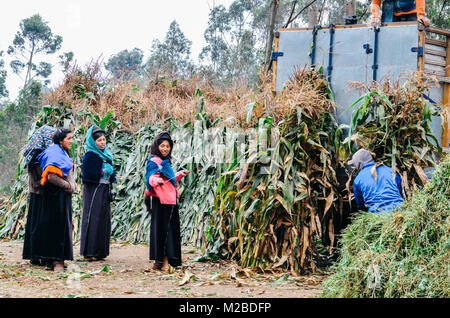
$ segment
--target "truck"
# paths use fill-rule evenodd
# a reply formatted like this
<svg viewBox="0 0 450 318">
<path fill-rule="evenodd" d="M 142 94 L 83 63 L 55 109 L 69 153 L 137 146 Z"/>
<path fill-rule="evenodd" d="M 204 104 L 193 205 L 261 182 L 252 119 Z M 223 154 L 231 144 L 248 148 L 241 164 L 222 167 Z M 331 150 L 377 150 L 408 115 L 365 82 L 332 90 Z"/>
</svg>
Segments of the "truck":
<svg viewBox="0 0 450 318">
<path fill-rule="evenodd" d="M 348 82 L 362 82 L 379 81 L 387 77 L 400 80 L 407 77 L 412 72 L 421 71 L 426 74 L 433 75 L 439 87 L 433 88 L 422 97 L 443 113 L 443 122 L 437 117 L 433 120 L 432 127 L 433 133 L 445 151 L 449 151 L 450 85 L 450 31 L 432 27 L 426 28 L 414 21 L 409 22 L 385 23 L 379 27 L 362 24 L 301 28 L 279 29 L 275 34 L 275 47 L 272 53 L 273 73 L 273 92 L 279 92 L 298 68 L 306 67 L 321 68 L 328 81 L 335 98 L 337 119 L 339 124 L 349 124 L 352 115 L 350 111 L 344 112 L 348 107 L 358 100 L 359 94 L 356 90 L 349 90 Z"/>
</svg>

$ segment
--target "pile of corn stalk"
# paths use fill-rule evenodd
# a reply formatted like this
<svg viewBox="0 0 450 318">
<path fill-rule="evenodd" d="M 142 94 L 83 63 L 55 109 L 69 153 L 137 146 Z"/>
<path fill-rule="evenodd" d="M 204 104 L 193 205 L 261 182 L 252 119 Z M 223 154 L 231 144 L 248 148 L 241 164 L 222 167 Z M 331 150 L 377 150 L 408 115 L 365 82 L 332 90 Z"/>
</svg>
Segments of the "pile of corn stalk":
<svg viewBox="0 0 450 318">
<path fill-rule="evenodd" d="M 324 239 L 330 240 L 330 252 L 335 240 L 334 236 L 333 219 L 341 210 L 335 170 L 334 135 L 337 125 L 334 115 L 334 105 L 330 98 L 327 82 L 316 73 L 299 71 L 279 95 L 278 106 L 290 112 L 284 120 L 273 126 L 271 118 L 260 118 L 257 134 L 246 151 L 246 161 L 236 160 L 220 178 L 215 201 L 215 214 L 211 217 L 207 232 L 207 254 L 227 256 L 237 260 L 242 267 L 259 268 L 263 270 L 285 267 L 296 273 L 306 270 L 316 270 L 317 243 Z M 268 144 L 267 151 L 264 151 L 264 144 Z"/>
<path fill-rule="evenodd" d="M 358 148 L 364 148 L 372 153 L 376 162 L 392 167 L 393 171 L 397 171 L 402 178 L 402 183 L 405 190 L 405 196 L 409 197 L 413 191 L 423 187 L 428 179 L 425 168 L 434 168 L 443 152 L 431 128 L 433 117 L 437 118 L 442 115 L 436 105 L 431 105 L 422 97 L 432 86 L 433 81 L 420 78 L 417 73 L 405 80 L 399 79 L 395 81 L 388 79 L 381 82 L 376 82 L 368 84 L 354 83 L 354 85 L 365 92 L 348 110 L 355 107 L 350 125 L 340 125 L 336 136 L 340 136 L 340 129 L 348 129 L 348 134 L 344 140 L 338 138 L 336 142 L 339 148 L 339 154 L 345 164 L 351 156 Z"/>
</svg>

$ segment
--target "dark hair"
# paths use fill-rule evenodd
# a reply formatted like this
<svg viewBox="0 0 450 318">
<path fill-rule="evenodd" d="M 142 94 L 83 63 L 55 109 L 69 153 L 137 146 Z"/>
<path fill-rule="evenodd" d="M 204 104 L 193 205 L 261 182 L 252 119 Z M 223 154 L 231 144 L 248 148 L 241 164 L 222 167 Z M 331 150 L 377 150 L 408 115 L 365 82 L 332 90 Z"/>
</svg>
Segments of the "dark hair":
<svg viewBox="0 0 450 318">
<path fill-rule="evenodd" d="M 151 154 L 159 157 L 163 160 L 167 158 L 167 159 L 171 160 L 171 155 L 174 143 L 170 136 L 167 132 L 162 132 L 156 136 L 151 146 Z M 159 145 L 164 141 L 168 141 L 170 145 L 170 151 L 166 158 L 164 157 L 159 150 Z"/>
<path fill-rule="evenodd" d="M 71 133 L 73 132 L 69 129 L 63 128 L 59 128 L 55 133 L 52 138 L 54 143 L 56 144 L 60 144 L 60 142 L 64 140 L 69 133 Z"/>
<path fill-rule="evenodd" d="M 103 132 L 99 131 L 93 134 L 92 135 L 92 136 L 94 140 L 94 141 L 101 137 L 101 136 L 105 136 L 105 134 Z"/>
</svg>

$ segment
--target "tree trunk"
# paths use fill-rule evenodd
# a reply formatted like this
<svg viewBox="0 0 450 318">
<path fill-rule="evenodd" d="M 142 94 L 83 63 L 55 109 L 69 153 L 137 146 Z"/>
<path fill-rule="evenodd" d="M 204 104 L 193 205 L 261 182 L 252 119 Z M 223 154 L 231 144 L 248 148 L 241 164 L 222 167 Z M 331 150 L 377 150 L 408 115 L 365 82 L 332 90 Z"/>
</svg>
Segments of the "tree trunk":
<svg viewBox="0 0 450 318">
<path fill-rule="evenodd" d="M 31 80 L 32 62 L 34 53 L 35 45 L 33 41 L 32 46 L 32 48 L 30 53 L 30 57 L 28 62 L 28 66 L 27 73 L 25 79 L 25 81 L 23 89 L 25 89 L 29 84 L 29 83 Z"/>
<path fill-rule="evenodd" d="M 265 61 L 265 67 L 267 71 L 269 70 L 270 66 L 271 57 L 273 40 L 274 36 L 274 29 L 275 21 L 278 9 L 279 1 L 280 0 L 272 0 L 271 7 L 271 9 L 267 31 L 267 40 L 266 44 Z"/>
</svg>

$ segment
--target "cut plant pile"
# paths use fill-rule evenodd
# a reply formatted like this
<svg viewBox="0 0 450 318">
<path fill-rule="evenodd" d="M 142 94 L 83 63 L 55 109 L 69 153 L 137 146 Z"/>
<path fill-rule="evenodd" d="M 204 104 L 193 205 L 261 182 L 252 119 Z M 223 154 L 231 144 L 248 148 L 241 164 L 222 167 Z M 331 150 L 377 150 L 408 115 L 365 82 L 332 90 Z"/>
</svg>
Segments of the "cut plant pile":
<svg viewBox="0 0 450 318">
<path fill-rule="evenodd" d="M 439 110 L 437 106 L 430 105 L 423 97 L 434 85 L 432 79 L 425 80 L 413 73 L 410 78 L 405 80 L 400 78 L 396 81 L 389 79 L 379 82 L 374 82 L 369 84 L 355 83 L 353 85 L 366 93 L 351 106 L 346 111 L 359 104 L 354 111 L 350 125 L 340 125 L 339 129 L 348 128 L 348 134 L 345 140 L 339 139 L 336 143 L 340 143 L 339 154 L 345 163 L 358 148 L 364 148 L 372 153 L 376 162 L 392 167 L 393 171 L 397 171 L 401 177 L 406 196 L 410 196 L 411 192 L 424 186 L 428 179 L 424 169 L 430 167 L 434 168 L 442 154 L 442 150 L 437 139 L 434 135 L 431 126 L 433 116 L 444 116 Z"/>
<path fill-rule="evenodd" d="M 114 110 L 114 117 L 120 121 L 124 130 L 131 132 L 135 132 L 145 125 L 167 125 L 167 121 L 173 121 L 179 124 L 185 124 L 196 120 L 201 105 L 211 121 L 226 120 L 226 125 L 237 127 L 249 127 L 255 122 L 246 123 L 247 109 L 246 105 L 252 102 L 263 104 L 270 109 L 272 107 L 270 102 L 273 98 L 269 75 L 261 73 L 261 84 L 256 93 L 253 88 L 242 86 L 227 89 L 226 91 L 220 90 L 194 78 L 187 80 L 169 80 L 163 77 L 143 83 L 132 81 L 112 81 L 102 74 L 99 62 L 93 62 L 83 70 L 76 66 L 68 71 L 62 84 L 45 95 L 43 99 L 43 105 L 59 106 L 71 109 L 74 114 L 88 112 L 104 117 L 112 110 Z"/>
<path fill-rule="evenodd" d="M 294 272 L 317 269 L 316 244 L 324 236 L 330 240 L 330 252 L 334 243 L 333 217 L 339 212 L 339 194 L 336 187 L 337 183 L 334 162 L 333 140 L 337 125 L 334 115 L 334 105 L 329 96 L 328 83 L 316 72 L 299 71 L 279 95 L 277 107 L 284 119 L 275 125 L 266 119 L 261 119 L 259 125 L 261 133 L 254 141 L 260 141 L 268 137 L 263 135 L 268 130 L 271 137 L 270 152 L 258 157 L 256 143 L 253 150 L 256 160 L 243 166 L 236 162 L 220 178 L 215 201 L 215 212 L 209 222 L 208 233 L 209 253 L 232 256 L 244 267 L 260 268 L 264 270 L 281 266 L 289 268 Z"/>
<path fill-rule="evenodd" d="M 435 171 L 431 179 L 422 191 L 415 192 L 412 197 L 396 210 L 390 213 L 381 215 L 377 214 L 365 213 L 357 216 L 342 235 L 342 247 L 340 259 L 333 269 L 335 273 L 326 280 L 323 285 L 323 297 L 450 297 L 449 270 L 450 262 L 450 154 L 447 157 Z"/>
</svg>

